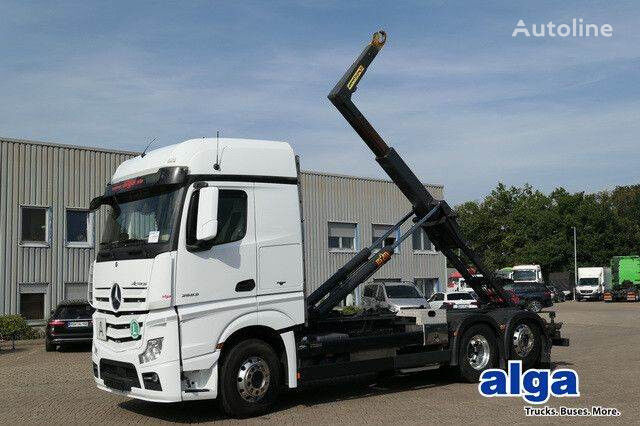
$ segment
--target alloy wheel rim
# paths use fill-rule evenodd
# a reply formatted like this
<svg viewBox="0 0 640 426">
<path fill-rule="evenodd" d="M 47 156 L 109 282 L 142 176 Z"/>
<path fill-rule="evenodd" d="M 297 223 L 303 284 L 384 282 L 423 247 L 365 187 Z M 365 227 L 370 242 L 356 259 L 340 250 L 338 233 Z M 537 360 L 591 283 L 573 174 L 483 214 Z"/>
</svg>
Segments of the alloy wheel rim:
<svg viewBox="0 0 640 426">
<path fill-rule="evenodd" d="M 487 367 L 489 363 L 491 352 L 489 343 L 486 337 L 482 335 L 475 335 L 470 340 L 468 344 L 467 353 L 468 361 L 471 367 L 476 370 L 481 370 Z"/>
<path fill-rule="evenodd" d="M 237 375 L 237 388 L 240 395 L 245 401 L 254 403 L 260 401 L 268 391 L 270 383 L 270 371 L 268 365 L 265 360 L 257 356 L 253 356 L 246 359 L 239 367 Z"/>
<path fill-rule="evenodd" d="M 519 357 L 523 358 L 529 355 L 534 345 L 534 336 L 532 331 L 530 327 L 526 324 L 519 324 L 516 328 L 513 334 L 513 345 L 516 353 Z"/>
</svg>

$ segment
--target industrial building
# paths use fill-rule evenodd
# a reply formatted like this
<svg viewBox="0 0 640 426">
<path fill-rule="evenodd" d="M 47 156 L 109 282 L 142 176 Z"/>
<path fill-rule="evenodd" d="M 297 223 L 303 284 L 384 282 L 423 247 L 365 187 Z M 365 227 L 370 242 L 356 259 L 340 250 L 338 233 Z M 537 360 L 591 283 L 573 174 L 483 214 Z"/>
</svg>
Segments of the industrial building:
<svg viewBox="0 0 640 426">
<path fill-rule="evenodd" d="M 114 170 L 121 162 L 139 153 L 5 138 L 0 139 L 0 272 L 0 314 L 20 314 L 35 324 L 42 322 L 60 300 L 86 296 L 90 265 L 95 257 L 106 212 L 89 213 L 89 200 L 102 193 Z M 305 271 L 307 290 L 312 291 L 360 249 L 370 244 L 410 209 L 408 202 L 393 183 L 385 180 L 311 172 L 301 172 L 305 249 Z M 394 259 L 372 279 L 414 282 L 427 295 L 444 288 L 446 281 L 446 261 L 443 255 L 435 251 L 424 233 L 420 231 L 400 247 Z M 437 200 L 442 198 L 443 186 L 427 185 L 428 189 Z"/>
</svg>

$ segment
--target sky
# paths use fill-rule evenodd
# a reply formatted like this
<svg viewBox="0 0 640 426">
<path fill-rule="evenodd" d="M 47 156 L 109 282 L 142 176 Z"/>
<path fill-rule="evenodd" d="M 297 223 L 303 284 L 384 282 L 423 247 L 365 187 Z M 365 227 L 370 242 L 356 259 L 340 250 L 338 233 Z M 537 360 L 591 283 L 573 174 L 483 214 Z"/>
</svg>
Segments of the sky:
<svg viewBox="0 0 640 426">
<path fill-rule="evenodd" d="M 640 2 L 634 1 L 406 1 L 384 2 L 309 1 L 57 2 L 0 1 L 0 136 L 139 151 L 154 137 L 156 148 L 192 138 L 214 135 L 288 141 L 301 157 L 302 169 L 377 177 L 385 176 L 364 144 L 325 97 L 370 39 L 372 33 L 381 28 L 388 32 L 388 41 L 358 86 L 354 101 L 389 144 L 396 149 L 424 182 L 445 185 L 445 197 L 453 204 L 484 197 L 500 182 L 510 185 L 529 183 L 547 193 L 560 185 L 571 191 L 594 192 L 640 181 Z M 511 37 L 520 18 L 527 24 L 570 23 L 573 18 L 613 27 L 613 37 Z"/>
</svg>

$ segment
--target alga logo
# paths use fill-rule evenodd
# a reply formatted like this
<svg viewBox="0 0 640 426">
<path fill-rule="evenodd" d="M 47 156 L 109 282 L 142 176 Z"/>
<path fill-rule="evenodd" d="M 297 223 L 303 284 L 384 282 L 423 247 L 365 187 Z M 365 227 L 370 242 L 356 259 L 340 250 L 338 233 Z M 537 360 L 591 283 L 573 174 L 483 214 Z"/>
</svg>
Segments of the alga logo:
<svg viewBox="0 0 640 426">
<path fill-rule="evenodd" d="M 522 372 L 522 362 L 510 360 L 508 364 L 508 372 L 498 369 L 489 369 L 482 372 L 478 389 L 481 395 L 488 397 L 522 397 L 527 403 L 536 404 L 542 404 L 547 402 L 550 396 L 559 397 L 580 397 L 579 386 L 579 378 L 577 372 L 571 369 L 558 369 L 551 371 L 547 369 L 529 369 Z"/>
<path fill-rule="evenodd" d="M 600 25 L 592 23 L 584 23 L 584 18 L 573 18 L 570 24 L 566 23 L 556 24 L 551 20 L 545 24 L 532 24 L 529 28 L 521 18 L 518 22 L 512 33 L 512 37 L 517 37 L 521 35 L 525 37 L 563 37 L 612 37 L 613 33 L 613 27 L 609 24 Z"/>
</svg>

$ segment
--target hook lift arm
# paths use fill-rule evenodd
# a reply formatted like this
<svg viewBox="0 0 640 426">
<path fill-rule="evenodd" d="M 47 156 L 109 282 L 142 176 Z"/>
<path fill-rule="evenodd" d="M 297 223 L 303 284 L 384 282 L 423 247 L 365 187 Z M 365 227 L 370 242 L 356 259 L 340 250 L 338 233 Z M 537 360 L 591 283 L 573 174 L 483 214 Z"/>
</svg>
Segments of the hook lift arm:
<svg viewBox="0 0 640 426">
<path fill-rule="evenodd" d="M 376 156 L 376 160 L 412 205 L 415 225 L 410 231 L 422 227 L 437 250 L 441 251 L 453 266 L 458 270 L 483 303 L 510 305 L 510 295 L 503 288 L 499 280 L 482 262 L 462 236 L 454 212 L 446 202 L 434 199 L 417 177 L 395 150 L 388 145 L 354 104 L 351 98 L 368 67 L 385 44 L 387 37 L 385 31 L 379 31 L 373 34 L 372 40 L 338 82 L 327 97 Z M 326 313 L 388 261 L 395 247 L 386 246 L 369 260 L 372 247 L 364 249 L 308 297 L 309 311 L 312 316 Z M 483 277 L 475 277 L 469 272 L 465 263 L 459 254 L 463 254 Z M 398 244 L 410 234 L 406 233 L 395 243 Z M 404 220 L 393 226 L 396 230 Z M 320 301 L 318 307 L 313 306 Z"/>
</svg>

